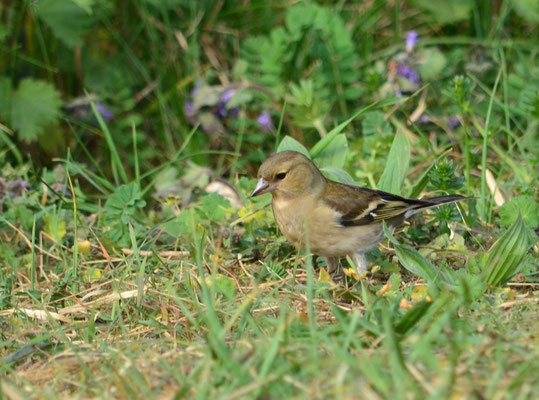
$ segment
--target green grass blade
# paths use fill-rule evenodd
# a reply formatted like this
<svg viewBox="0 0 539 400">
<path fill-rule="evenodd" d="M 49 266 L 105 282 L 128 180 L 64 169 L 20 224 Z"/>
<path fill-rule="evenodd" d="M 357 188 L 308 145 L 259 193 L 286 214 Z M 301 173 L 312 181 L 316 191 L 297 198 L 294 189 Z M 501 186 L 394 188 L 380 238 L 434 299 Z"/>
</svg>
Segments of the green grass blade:
<svg viewBox="0 0 539 400">
<path fill-rule="evenodd" d="M 96 107 L 95 103 L 92 100 L 90 103 L 94 115 L 97 120 L 101 130 L 103 131 L 107 145 L 112 157 L 111 166 L 114 178 L 115 184 L 117 185 L 121 182 L 125 184 L 129 182 L 128 181 L 127 174 L 121 161 L 119 154 L 112 136 L 104 120 L 99 112 Z"/>
</svg>

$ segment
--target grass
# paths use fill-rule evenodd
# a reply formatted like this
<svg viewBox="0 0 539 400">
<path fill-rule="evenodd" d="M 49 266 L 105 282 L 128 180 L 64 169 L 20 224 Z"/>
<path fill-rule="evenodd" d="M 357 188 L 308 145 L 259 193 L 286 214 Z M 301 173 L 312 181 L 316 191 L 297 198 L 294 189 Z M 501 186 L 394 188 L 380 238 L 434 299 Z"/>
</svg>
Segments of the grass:
<svg viewBox="0 0 539 400">
<path fill-rule="evenodd" d="M 383 1 L 323 3 L 343 20 L 347 33 L 336 41 L 304 26 L 295 37 L 293 24 L 285 27 L 291 41 L 270 75 L 243 49 L 248 38 L 278 36 L 274 27 L 284 26 L 290 5 L 251 1 L 164 5 L 138 0 L 131 8 L 94 6 L 93 30 L 81 35 L 82 46 L 69 47 L 36 5 L 8 5 L 14 20 L 4 44 L 0 31 L 0 92 L 2 96 L 26 74 L 49 83 L 67 102 L 83 92 L 93 99 L 76 113 L 65 108 L 63 117 L 28 144 L 0 107 L 0 399 L 38 398 L 203 399 L 345 398 L 532 399 L 539 390 L 539 320 L 537 223 L 537 47 L 533 35 L 537 27 L 506 0 L 488 7 L 474 2 L 467 19 L 449 22 L 418 6 Z M 427 211 L 368 255 L 372 273 L 359 279 L 352 267 L 331 278 L 320 259 L 296 251 L 279 235 L 266 197 L 249 199 L 259 163 L 284 142 L 299 147 L 332 171 L 365 186 L 383 186 L 415 197 L 459 192 L 475 198 L 458 206 Z M 217 119 L 225 129 L 224 139 L 210 133 L 202 112 L 219 108 L 217 99 L 232 85 L 247 82 L 251 91 L 237 104 L 236 116 Z M 404 61 L 423 73 L 416 87 L 392 74 L 392 64 Z M 184 111 L 188 102 L 197 102 L 195 82 L 201 81 L 208 100 L 191 122 Z M 337 46 L 350 40 L 358 57 L 353 69 L 341 68 Z M 408 29 L 416 29 L 422 38 L 414 51 L 405 54 L 402 40 Z M 269 112 L 276 127 L 263 128 L 256 123 L 261 112 Z M 335 99 L 319 85 L 328 77 L 340 95 Z M 232 201 L 205 192 L 211 181 Z M 105 101 L 116 115 L 109 120 L 100 109 Z M 356 98 L 344 98 L 346 90 L 359 88 Z M 331 71 L 324 70 L 328 50 Z M 344 75 L 357 73 L 351 84 Z"/>
</svg>

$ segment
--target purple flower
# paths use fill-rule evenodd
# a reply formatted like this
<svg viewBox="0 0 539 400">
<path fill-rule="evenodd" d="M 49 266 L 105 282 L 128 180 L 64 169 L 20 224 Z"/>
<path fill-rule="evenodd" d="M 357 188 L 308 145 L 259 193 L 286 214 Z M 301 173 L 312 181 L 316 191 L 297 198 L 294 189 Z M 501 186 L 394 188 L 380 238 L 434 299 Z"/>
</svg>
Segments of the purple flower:
<svg viewBox="0 0 539 400">
<path fill-rule="evenodd" d="M 96 106 L 96 108 L 97 110 L 104 120 L 110 120 L 113 116 L 113 115 L 112 111 L 108 109 L 101 103 L 97 103 Z"/>
<path fill-rule="evenodd" d="M 458 117 L 459 116 L 451 116 L 448 121 L 448 127 L 450 130 L 454 130 L 458 128 L 461 125 L 460 120 Z"/>
<path fill-rule="evenodd" d="M 189 101 L 187 101 L 184 105 L 184 114 L 187 121 L 189 123 L 194 125 L 196 122 L 195 116 L 196 114 L 196 110 L 195 110 L 193 102 Z"/>
<path fill-rule="evenodd" d="M 408 53 L 412 52 L 412 51 L 418 42 L 419 41 L 419 37 L 416 31 L 411 30 L 407 32 L 405 41 L 406 49 Z"/>
<path fill-rule="evenodd" d="M 233 89 L 226 89 L 221 95 L 219 99 L 219 101 L 217 105 L 217 115 L 223 118 L 227 117 L 228 113 L 226 106 L 228 102 L 235 94 L 235 90 Z"/>
<path fill-rule="evenodd" d="M 397 73 L 404 78 L 409 80 L 413 83 L 419 83 L 420 79 L 419 74 L 411 67 L 407 65 L 403 64 L 399 64 L 397 67 Z"/>
<path fill-rule="evenodd" d="M 271 131 L 274 129 L 270 114 L 267 110 L 257 117 L 257 121 L 262 131 Z"/>
<path fill-rule="evenodd" d="M 234 95 L 235 94 L 235 90 L 233 89 L 226 89 L 221 95 L 219 101 L 226 104 Z"/>
</svg>

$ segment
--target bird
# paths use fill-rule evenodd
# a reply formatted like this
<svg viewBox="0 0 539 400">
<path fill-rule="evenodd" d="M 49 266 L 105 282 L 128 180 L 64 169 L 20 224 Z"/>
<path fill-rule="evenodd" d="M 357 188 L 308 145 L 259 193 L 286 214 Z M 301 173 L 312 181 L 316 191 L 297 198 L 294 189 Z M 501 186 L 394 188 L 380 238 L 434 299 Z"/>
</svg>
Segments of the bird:
<svg viewBox="0 0 539 400">
<path fill-rule="evenodd" d="M 270 192 L 272 196 L 272 207 L 275 220 L 282 234 L 297 248 L 325 258 L 328 272 L 333 274 L 338 268 L 340 258 L 347 256 L 351 258 L 360 274 L 366 273 L 368 264 L 364 254 L 377 246 L 384 236 L 383 225 L 384 221 L 391 230 L 399 228 L 407 218 L 425 209 L 469 198 L 459 195 L 449 195 L 420 199 L 412 199 L 378 190 L 336 182 L 325 177 L 311 159 L 296 151 L 283 151 L 272 155 L 260 165 L 257 175 L 257 183 L 251 195 L 252 198 Z"/>
</svg>

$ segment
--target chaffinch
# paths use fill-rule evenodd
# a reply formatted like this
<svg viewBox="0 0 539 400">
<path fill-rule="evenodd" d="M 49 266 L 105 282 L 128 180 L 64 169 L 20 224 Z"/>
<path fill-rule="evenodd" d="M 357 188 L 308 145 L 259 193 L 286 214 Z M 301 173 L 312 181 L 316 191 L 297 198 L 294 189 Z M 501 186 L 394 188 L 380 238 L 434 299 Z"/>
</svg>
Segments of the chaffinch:
<svg viewBox="0 0 539 400">
<path fill-rule="evenodd" d="M 309 250 L 314 254 L 325 257 L 328 270 L 332 273 L 338 266 L 340 257 L 350 256 L 356 265 L 358 272 L 367 272 L 367 264 L 365 253 L 375 247 L 383 238 L 383 220 L 392 229 L 398 228 L 407 218 L 424 209 L 465 199 L 465 197 L 458 195 L 441 196 L 424 199 L 410 199 L 382 191 L 339 183 L 325 178 L 312 161 L 302 154 L 294 151 L 283 151 L 270 157 L 260 166 L 257 177 L 258 181 L 251 197 L 257 196 L 268 192 L 272 194 L 272 206 L 275 219 L 280 230 L 291 243 L 298 248 L 304 250 L 307 236 L 309 241 Z"/>
</svg>

